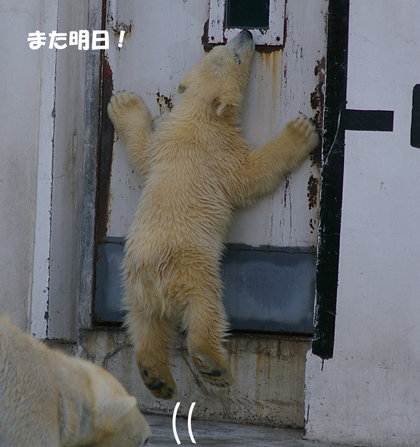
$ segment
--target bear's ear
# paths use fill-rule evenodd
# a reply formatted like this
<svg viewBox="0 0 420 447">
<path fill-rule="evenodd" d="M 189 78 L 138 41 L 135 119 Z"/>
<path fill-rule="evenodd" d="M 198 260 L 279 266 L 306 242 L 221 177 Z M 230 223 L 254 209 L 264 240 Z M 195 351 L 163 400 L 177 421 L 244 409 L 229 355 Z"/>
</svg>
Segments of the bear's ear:
<svg viewBox="0 0 420 447">
<path fill-rule="evenodd" d="M 237 99 L 232 95 L 226 94 L 222 94 L 216 101 L 216 113 L 218 116 L 227 115 L 233 112 L 234 109 L 239 106 Z"/>
<path fill-rule="evenodd" d="M 186 73 L 180 81 L 177 87 L 177 92 L 179 93 L 183 93 L 193 85 L 195 77 L 196 78 L 197 78 L 197 74 L 193 71 L 195 70 L 190 70 L 190 71 Z"/>
</svg>

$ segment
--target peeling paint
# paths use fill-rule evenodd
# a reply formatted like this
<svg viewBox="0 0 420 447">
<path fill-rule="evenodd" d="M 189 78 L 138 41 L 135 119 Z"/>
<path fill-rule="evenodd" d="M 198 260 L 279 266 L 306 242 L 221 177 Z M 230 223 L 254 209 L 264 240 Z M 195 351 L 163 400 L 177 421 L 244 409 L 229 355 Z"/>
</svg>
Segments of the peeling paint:
<svg viewBox="0 0 420 447">
<path fill-rule="evenodd" d="M 209 43 L 209 33 L 208 35 L 209 29 L 209 20 L 207 20 L 204 25 L 203 32 L 203 34 L 201 38 L 201 43 L 202 41 L 203 48 L 206 53 L 210 51 L 216 45 Z"/>
<path fill-rule="evenodd" d="M 114 130 L 106 111 L 107 105 L 113 93 L 114 88 L 113 81 L 113 73 L 106 55 L 103 59 L 102 88 L 102 135 L 99 162 L 98 210 L 96 219 L 96 233 L 99 240 L 106 235 L 110 212 L 111 194 L 110 188 L 111 180 L 112 150 L 114 135 Z"/>
<path fill-rule="evenodd" d="M 133 30 L 134 26 L 133 20 L 132 22 L 131 20 L 129 24 L 126 24 L 115 19 L 113 14 L 112 12 L 108 12 L 107 16 L 107 20 L 108 24 L 114 33 L 117 38 L 119 38 L 121 31 L 125 32 L 124 38 L 126 38 L 130 36 Z"/>
<path fill-rule="evenodd" d="M 318 201 L 319 183 L 319 179 L 314 177 L 315 176 L 311 175 L 308 181 L 307 192 L 308 190 L 307 197 L 308 197 L 309 209 L 315 208 L 317 205 Z"/>
<path fill-rule="evenodd" d="M 309 222 L 309 226 L 311 230 L 310 229 L 311 235 L 316 230 L 317 220 L 311 218 Z"/>
<path fill-rule="evenodd" d="M 316 87 L 314 91 L 311 95 L 311 106 L 314 110 L 318 110 L 318 112 L 322 109 L 324 102 L 324 94 L 323 89 L 325 81 L 325 56 L 321 60 L 317 61 L 317 64 L 314 70 L 314 75 L 318 78 L 318 82 Z"/>
<path fill-rule="evenodd" d="M 262 45 L 257 45 L 255 48 L 256 51 L 261 54 L 268 53 L 275 53 L 283 49 L 284 47 L 285 46 Z"/>
<path fill-rule="evenodd" d="M 166 97 L 168 96 L 163 95 L 158 91 L 156 94 L 157 102 L 159 109 L 159 117 L 163 115 L 165 112 L 169 112 L 172 110 L 173 106 L 172 96 Z"/>
<path fill-rule="evenodd" d="M 323 125 L 324 94 L 325 82 L 325 57 L 318 60 L 314 70 L 314 74 L 318 79 L 315 89 L 311 94 L 310 99 L 311 106 L 315 113 L 314 118 L 315 123 L 318 129 L 322 129 Z M 318 150 L 311 155 L 311 158 L 313 165 L 321 166 L 321 152 L 322 151 Z"/>
<path fill-rule="evenodd" d="M 291 201 L 290 198 L 290 190 L 289 192 L 290 184 L 290 176 L 288 176 L 285 180 L 283 190 L 284 191 L 283 200 L 284 206 L 287 207 L 287 204 L 288 198 L 289 196 L 289 201 Z"/>
</svg>

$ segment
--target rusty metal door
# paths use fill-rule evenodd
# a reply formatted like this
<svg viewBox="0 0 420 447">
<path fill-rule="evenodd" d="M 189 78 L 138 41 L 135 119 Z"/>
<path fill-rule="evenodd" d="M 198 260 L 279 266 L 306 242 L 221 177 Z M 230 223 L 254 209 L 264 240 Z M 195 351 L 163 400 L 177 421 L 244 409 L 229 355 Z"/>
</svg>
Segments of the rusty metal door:
<svg viewBox="0 0 420 447">
<path fill-rule="evenodd" d="M 315 254 L 316 250 L 320 177 L 320 159 L 314 154 L 301 168 L 286 179 L 283 186 L 273 195 L 261 201 L 251 208 L 238 211 L 228 237 L 228 248 L 222 267 L 225 289 L 225 303 L 233 328 L 245 330 L 280 331 L 310 333 L 313 328 L 313 304 L 315 289 Z M 187 0 L 160 0 L 149 2 L 107 0 L 106 25 L 111 37 L 110 46 L 103 57 L 103 101 L 105 106 L 113 92 L 121 90 L 133 91 L 141 96 L 154 117 L 156 126 L 166 118 L 176 100 L 176 87 L 182 76 L 210 50 L 213 44 L 235 32 L 226 27 L 225 19 L 229 1 L 194 2 Z M 320 128 L 322 119 L 326 37 L 326 16 L 327 2 L 323 0 L 270 0 L 269 5 L 268 28 L 252 28 L 252 23 L 246 25 L 253 33 L 257 46 L 242 112 L 243 133 L 251 144 L 258 146 L 273 138 L 290 119 L 302 113 L 314 119 Z M 121 142 L 115 141 L 110 121 L 104 112 L 102 127 L 98 220 L 98 257 L 96 279 L 95 320 L 101 324 L 121 321 L 122 313 L 120 309 L 121 289 L 119 270 L 123 251 L 123 244 L 142 191 L 142 180 L 129 163 Z"/>
</svg>

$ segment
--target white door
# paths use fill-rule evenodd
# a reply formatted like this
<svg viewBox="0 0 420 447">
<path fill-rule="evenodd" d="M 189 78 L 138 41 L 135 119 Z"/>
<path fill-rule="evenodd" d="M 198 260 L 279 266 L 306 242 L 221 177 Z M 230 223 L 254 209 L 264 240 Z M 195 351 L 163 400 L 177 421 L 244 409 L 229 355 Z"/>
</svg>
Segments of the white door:
<svg viewBox="0 0 420 447">
<path fill-rule="evenodd" d="M 242 126 L 244 134 L 251 144 L 258 146 L 275 136 L 290 119 L 302 113 L 314 119 L 321 126 L 322 116 L 326 37 L 326 2 L 322 0 L 300 0 L 256 2 L 256 8 L 266 8 L 266 12 L 246 14 L 253 1 L 244 10 L 242 2 L 197 2 L 182 0 L 158 0 L 150 2 L 107 0 L 107 29 L 110 34 L 110 47 L 104 56 L 103 99 L 106 104 L 112 93 L 121 90 L 133 91 L 141 96 L 154 117 L 157 125 L 165 119 L 176 100 L 176 87 L 182 76 L 210 50 L 213 44 L 235 34 L 240 27 L 250 28 L 257 44 L 242 113 Z M 318 204 L 320 180 L 320 159 L 315 155 L 287 179 L 277 192 L 248 209 L 238 211 L 228 238 L 228 249 L 222 268 L 225 287 L 225 304 L 234 328 L 269 331 L 287 331 L 308 333 L 312 331 L 313 301 L 315 290 L 315 249 L 317 241 Z M 114 140 L 113 130 L 108 117 L 104 115 L 102 130 L 99 218 L 96 312 L 96 320 L 100 323 L 119 321 L 122 315 L 119 309 L 121 294 L 118 266 L 121 261 L 124 240 L 142 191 L 142 180 L 129 163 L 122 142 Z M 262 27 L 253 29 L 252 17 L 267 18 L 268 23 L 256 23 Z M 229 9 L 232 25 L 227 29 L 225 8 Z M 235 3 L 240 7 L 236 18 Z M 120 31 L 126 32 L 122 40 Z"/>
</svg>

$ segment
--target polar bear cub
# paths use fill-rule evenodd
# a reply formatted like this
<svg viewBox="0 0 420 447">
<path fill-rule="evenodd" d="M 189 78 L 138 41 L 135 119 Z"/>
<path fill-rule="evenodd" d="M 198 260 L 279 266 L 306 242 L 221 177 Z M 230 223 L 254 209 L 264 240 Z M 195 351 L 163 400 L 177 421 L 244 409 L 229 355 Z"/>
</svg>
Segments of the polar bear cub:
<svg viewBox="0 0 420 447">
<path fill-rule="evenodd" d="M 173 398 L 176 387 L 170 371 L 169 359 L 171 343 L 178 326 L 186 332 L 188 348 L 193 364 L 203 380 L 220 387 L 228 386 L 232 380 L 224 341 L 227 329 L 227 320 L 222 303 L 220 265 L 226 235 L 235 209 L 252 204 L 259 198 L 274 192 L 286 175 L 300 164 L 320 143 L 314 124 L 304 117 L 292 120 L 277 137 L 258 148 L 251 147 L 243 137 L 239 128 L 239 110 L 249 74 L 254 45 L 251 33 L 245 29 L 225 45 L 216 47 L 185 75 L 178 86 L 179 102 L 163 124 L 154 132 L 151 116 L 140 97 L 123 91 L 112 97 L 108 107 L 108 113 L 118 135 L 125 145 L 131 161 L 144 178 L 145 184 L 132 226 L 127 237 L 123 267 L 125 290 L 124 305 L 127 310 L 126 324 L 136 351 L 136 357 L 141 377 L 152 394 L 159 398 Z"/>
<path fill-rule="evenodd" d="M 120 383 L 105 370 L 94 364 L 85 360 L 70 357 L 47 347 L 40 341 L 21 331 L 9 321 L 7 317 L 1 316 L 0 321 L 0 445 L 6 447 L 46 446 L 51 447 L 137 447 L 145 445 L 151 433 L 149 426 L 137 407 L 136 399 L 128 394 Z"/>
</svg>

